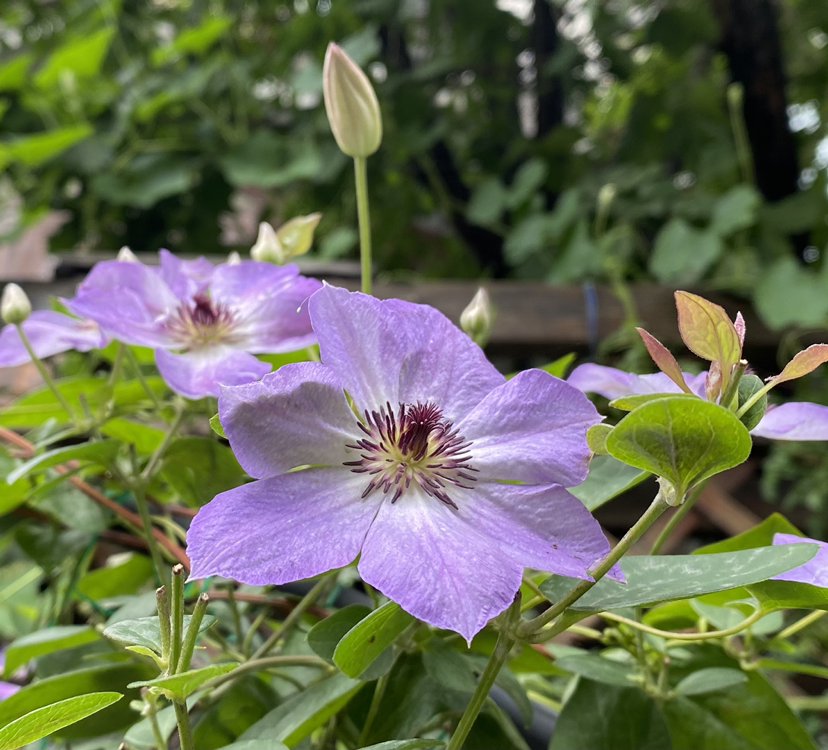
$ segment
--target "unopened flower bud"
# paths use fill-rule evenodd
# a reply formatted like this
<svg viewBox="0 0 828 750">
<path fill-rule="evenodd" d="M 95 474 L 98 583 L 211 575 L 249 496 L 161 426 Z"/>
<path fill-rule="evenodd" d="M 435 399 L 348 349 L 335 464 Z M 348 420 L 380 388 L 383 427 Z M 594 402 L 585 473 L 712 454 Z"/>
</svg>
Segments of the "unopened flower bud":
<svg viewBox="0 0 828 750">
<path fill-rule="evenodd" d="M 493 320 L 493 307 L 488 292 L 481 286 L 461 314 L 460 319 L 460 326 L 478 345 L 483 346 L 489 341 Z"/>
<path fill-rule="evenodd" d="M 285 223 L 275 232 L 283 254 L 283 262 L 306 253 L 310 250 L 313 242 L 315 230 L 322 217 L 322 213 L 314 213 L 294 218 Z"/>
<path fill-rule="evenodd" d="M 0 303 L 0 315 L 5 323 L 13 325 L 18 325 L 23 323 L 30 315 L 32 311 L 31 303 L 28 297 L 22 288 L 18 284 L 10 283 L 5 286 Z"/>
<path fill-rule="evenodd" d="M 680 506 L 684 502 L 685 498 L 684 496 L 679 496 L 676 488 L 670 481 L 663 477 L 657 477 L 657 482 L 659 486 L 658 493 L 663 501 L 669 506 L 674 507 Z"/>
<path fill-rule="evenodd" d="M 122 246 L 119 251 L 117 255 L 117 260 L 121 262 L 139 263 L 139 261 L 131 249 L 127 246 Z"/>
<path fill-rule="evenodd" d="M 250 252 L 252 258 L 257 261 L 274 263 L 279 264 L 283 262 L 284 252 L 280 242 L 273 227 L 268 222 L 260 222 L 257 240 Z"/>
<path fill-rule="evenodd" d="M 359 67 L 338 45 L 331 43 L 327 48 L 323 69 L 323 92 L 326 111 L 332 132 L 341 151 L 351 157 L 367 157 L 378 150 L 382 137 L 382 124 L 378 100 L 369 79 Z"/>
<path fill-rule="evenodd" d="M 227 265 L 237 265 L 241 264 L 242 260 L 240 254 L 236 251 L 231 251 L 228 255 L 226 262 Z"/>
</svg>

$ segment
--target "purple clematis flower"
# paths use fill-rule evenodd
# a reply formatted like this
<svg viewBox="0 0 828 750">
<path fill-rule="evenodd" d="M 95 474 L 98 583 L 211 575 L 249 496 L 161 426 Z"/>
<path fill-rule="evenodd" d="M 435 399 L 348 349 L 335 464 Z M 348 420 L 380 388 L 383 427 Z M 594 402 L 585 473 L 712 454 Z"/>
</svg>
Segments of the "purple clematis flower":
<svg viewBox="0 0 828 750">
<path fill-rule="evenodd" d="M 21 325 L 38 357 L 44 358 L 70 350 L 84 352 L 106 346 L 107 340 L 96 323 L 90 320 L 82 320 L 53 311 L 43 310 L 33 312 Z M 0 330 L 0 367 L 10 367 L 22 365 L 31 360 L 15 326 L 7 325 Z"/>
<path fill-rule="evenodd" d="M 157 368 L 172 390 L 189 398 L 217 396 L 221 385 L 237 385 L 257 380 L 272 368 L 253 356 L 258 353 L 281 353 L 311 345 L 315 340 L 304 301 L 321 286 L 319 281 L 299 275 L 296 265 L 279 267 L 254 261 L 213 265 L 204 258 L 185 262 L 163 249 L 160 254 L 160 268 L 151 268 L 138 262 L 108 261 L 97 264 L 79 288 L 75 298 L 66 302 L 72 311 L 97 321 L 106 332 L 127 343 L 155 348 Z"/>
<path fill-rule="evenodd" d="M 778 545 L 802 543 L 812 543 L 818 545 L 819 549 L 813 558 L 806 563 L 798 567 L 774 577 L 774 580 L 781 580 L 804 583 L 828 589 L 828 543 L 818 540 L 791 534 L 775 533 L 773 539 L 773 544 Z"/>
<path fill-rule="evenodd" d="M 565 488 L 585 479 L 590 455 L 585 438 L 587 429 L 602 419 L 586 398 L 566 383 L 538 370 L 525 371 L 508 382 L 486 359 L 480 348 L 435 309 L 397 300 L 385 301 L 327 286 L 310 298 L 310 316 L 320 344 L 322 363 L 289 364 L 257 383 L 223 389 L 218 403 L 222 424 L 241 465 L 258 480 L 221 494 L 198 512 L 187 537 L 193 578 L 221 575 L 254 585 L 277 584 L 310 577 L 350 564 L 358 555 L 360 576 L 419 620 L 461 633 L 468 640 L 514 600 L 525 566 L 588 580 L 590 567 L 610 550 L 597 521 Z"/>
<path fill-rule="evenodd" d="M 642 375 L 626 372 L 615 368 L 594 364 L 584 364 L 575 368 L 566 381 L 585 393 L 595 393 L 611 400 L 626 396 L 662 393 L 677 394 L 682 391 L 668 376 L 661 372 Z M 807 440 L 811 441 L 828 440 L 828 407 L 808 402 L 790 402 L 781 405 L 771 406 L 758 425 L 751 430 L 751 435 L 777 440 Z M 683 372 L 686 383 L 695 394 L 705 399 L 705 388 L 707 372 L 696 375 Z"/>
</svg>

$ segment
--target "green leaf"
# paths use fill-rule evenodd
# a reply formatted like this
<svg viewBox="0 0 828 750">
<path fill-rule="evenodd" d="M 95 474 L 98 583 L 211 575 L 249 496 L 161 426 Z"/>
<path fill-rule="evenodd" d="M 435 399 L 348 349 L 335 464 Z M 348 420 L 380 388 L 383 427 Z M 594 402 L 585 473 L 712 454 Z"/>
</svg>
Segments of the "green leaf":
<svg viewBox="0 0 828 750">
<path fill-rule="evenodd" d="M 628 583 L 622 584 L 604 577 L 571 607 L 579 611 L 600 611 L 647 605 L 669 600 L 689 598 L 760 582 L 803 564 L 812 558 L 816 552 L 816 545 L 795 544 L 759 548 L 734 552 L 705 555 L 636 556 L 620 561 Z M 573 579 L 554 576 L 541 584 L 541 591 L 552 601 L 558 601 L 578 583 Z"/>
<path fill-rule="evenodd" d="M 742 415 L 739 418 L 749 431 L 756 427 L 766 413 L 768 401 L 766 393 Z M 760 378 L 753 374 L 747 374 L 742 377 L 738 385 L 738 404 L 743 404 L 765 385 Z"/>
<path fill-rule="evenodd" d="M 10 675 L 31 660 L 50 653 L 61 650 L 68 650 L 100 640 L 98 633 L 90 626 L 70 625 L 66 626 L 55 626 L 31 633 L 15 640 L 5 651 L 5 674 Z"/>
<path fill-rule="evenodd" d="M 214 414 L 210 419 L 209 424 L 211 428 L 215 434 L 222 438 L 227 439 L 227 437 L 222 425 L 218 414 Z"/>
<path fill-rule="evenodd" d="M 537 190 L 541 188 L 548 174 L 547 162 L 539 158 L 532 158 L 523 164 L 519 169 L 506 195 L 506 206 L 511 209 L 517 208 L 529 200 Z"/>
<path fill-rule="evenodd" d="M 716 404 L 691 397 L 671 396 L 649 402 L 635 409 L 620 421 L 607 439 L 607 449 L 610 454 L 623 462 L 665 478 L 675 487 L 678 497 L 682 498 L 691 487 L 701 481 L 744 462 L 750 454 L 752 443 L 749 432 L 732 412 Z"/>
<path fill-rule="evenodd" d="M 94 131 L 90 125 L 85 124 L 57 129 L 47 132 L 18 137 L 0 144 L 5 155 L 10 160 L 15 160 L 29 167 L 37 167 L 62 153 L 72 146 L 90 136 Z"/>
<path fill-rule="evenodd" d="M 603 684 L 625 687 L 631 687 L 635 686 L 636 669 L 630 664 L 612 660 L 596 654 L 586 652 L 559 658 L 556 663 L 560 667 L 572 673 Z"/>
<path fill-rule="evenodd" d="M 722 667 L 709 667 L 692 672 L 678 683 L 675 688 L 677 694 L 685 696 L 694 696 L 725 689 L 747 682 L 747 677 L 745 673 L 737 669 Z"/>
<path fill-rule="evenodd" d="M 198 163 L 190 158 L 150 154 L 138 157 L 123 171 L 103 171 L 94 177 L 91 184 L 95 193 L 110 203 L 147 209 L 166 198 L 184 193 L 191 189 L 199 179 Z"/>
<path fill-rule="evenodd" d="M 637 688 L 623 688 L 601 684 L 588 680 L 580 680 L 573 694 L 568 698 L 557 721 L 549 750 L 667 750 L 672 747 L 669 731 L 657 704 Z"/>
<path fill-rule="evenodd" d="M 590 463 L 587 479 L 581 484 L 569 490 L 592 512 L 593 511 L 650 477 L 650 473 L 621 462 L 609 455 L 595 456 Z"/>
<path fill-rule="evenodd" d="M 159 618 L 155 616 L 126 620 L 122 620 L 106 627 L 103 632 L 103 636 L 124 645 L 134 645 L 143 646 L 161 654 L 161 640 Z M 204 632 L 214 624 L 217 619 L 212 615 L 207 614 L 203 618 L 199 628 L 199 633 Z M 191 615 L 184 615 L 184 632 L 188 631 L 191 619 Z"/>
<path fill-rule="evenodd" d="M 239 665 L 235 663 L 227 663 L 215 664 L 205 667 L 149 680 L 138 681 L 128 684 L 129 688 L 153 687 L 161 689 L 173 699 L 183 700 L 194 693 L 206 683 L 235 669 Z"/>
<path fill-rule="evenodd" d="M 475 189 L 468 204 L 466 211 L 467 218 L 471 223 L 486 227 L 497 223 L 500 219 L 505 208 L 507 199 L 507 192 L 500 181 L 496 178 L 488 178 Z"/>
<path fill-rule="evenodd" d="M 6 481 L 11 484 L 24 477 L 36 470 L 42 471 L 51 467 L 71 461 L 79 461 L 95 463 L 105 467 L 111 463 L 119 448 L 119 443 L 111 440 L 104 440 L 95 442 L 85 443 L 57 448 L 35 456 L 19 466 L 9 474 Z"/>
<path fill-rule="evenodd" d="M 30 51 L 15 56 L 0 64 L 0 92 L 20 90 L 26 84 L 28 71 L 34 61 L 34 53 Z"/>
<path fill-rule="evenodd" d="M 347 675 L 355 678 L 360 676 L 396 639 L 415 620 L 394 602 L 387 602 L 356 624 L 342 639 L 337 646 L 334 653 L 334 663 Z"/>
<path fill-rule="evenodd" d="M 729 372 L 731 366 L 739 361 L 742 348 L 738 333 L 726 312 L 722 307 L 697 295 L 678 290 L 675 294 L 679 328 L 682 339 L 689 349 L 698 356 L 709 361 L 720 363 L 724 374 Z"/>
<path fill-rule="evenodd" d="M 681 218 L 672 218 L 657 235 L 649 263 L 649 269 L 658 280 L 666 284 L 691 284 L 700 280 L 708 269 L 719 259 L 723 250 L 723 245 L 718 235 L 712 231 L 696 229 Z"/>
<path fill-rule="evenodd" d="M 394 740 L 380 743 L 363 748 L 361 750 L 437 750 L 446 747 L 444 743 L 436 740 L 424 739 L 410 739 L 406 740 Z"/>
<path fill-rule="evenodd" d="M 711 230 L 722 237 L 726 237 L 737 231 L 748 228 L 756 222 L 757 212 L 761 204 L 761 199 L 756 189 L 749 185 L 743 184 L 732 188 L 716 201 L 711 222 Z"/>
<path fill-rule="evenodd" d="M 136 452 L 140 455 L 151 455 L 154 451 L 163 441 L 165 434 L 164 430 L 127 418 L 115 417 L 103 424 L 100 429 L 101 433 L 115 440 L 135 446 Z"/>
<path fill-rule="evenodd" d="M 648 394 L 639 394 L 620 397 L 609 402 L 610 407 L 623 411 L 630 412 L 644 405 L 656 400 L 666 398 L 680 398 L 702 400 L 697 396 L 689 394 L 665 393 L 650 393 Z"/>
<path fill-rule="evenodd" d="M 316 654 L 333 664 L 336 647 L 345 635 L 362 620 L 373 611 L 365 605 L 353 604 L 338 610 L 312 627 L 307 635 L 308 644 Z"/>
<path fill-rule="evenodd" d="M 94 692 L 113 691 L 124 693 L 127 700 L 108 707 L 92 721 L 75 726 L 63 733 L 68 737 L 96 736 L 117 730 L 134 722 L 135 714 L 129 706 L 129 701 L 138 698 L 138 691 L 126 688 L 127 683 L 151 677 L 156 670 L 147 664 L 125 663 L 99 666 L 73 671 L 33 682 L 0 703 L 0 727 L 36 709 L 44 707 L 65 699 Z"/>
<path fill-rule="evenodd" d="M 289 747 L 294 747 L 316 729 L 324 724 L 344 707 L 364 684 L 340 674 L 336 674 L 315 683 L 306 689 L 293 695 L 254 724 L 241 735 L 240 739 L 273 739 L 282 741 Z"/>
<path fill-rule="evenodd" d="M 183 29 L 172 44 L 167 47 L 160 47 L 153 50 L 151 59 L 154 65 L 160 65 L 179 55 L 189 54 L 202 55 L 219 40 L 233 23 L 233 19 L 226 16 L 208 14 L 205 19 L 200 25 Z"/>
<path fill-rule="evenodd" d="M 229 182 L 233 185 L 269 189 L 286 185 L 297 180 L 314 179 L 322 169 L 323 165 L 320 151 L 312 140 L 298 139 L 286 139 L 268 130 L 258 130 L 220 159 L 220 164 Z"/>
<path fill-rule="evenodd" d="M 437 683 L 449 689 L 467 693 L 473 692 L 477 684 L 473 661 L 465 654 L 439 640 L 436 639 L 429 643 L 423 652 L 423 664 L 428 675 Z"/>
<path fill-rule="evenodd" d="M 66 699 L 30 712 L 0 728 L 0 750 L 15 750 L 35 741 L 44 738 L 101 710 L 121 699 L 123 694 L 115 692 L 98 692 Z"/>
<path fill-rule="evenodd" d="M 77 591 L 81 595 L 95 601 L 103 601 L 110 598 L 137 592 L 151 577 L 153 573 L 152 563 L 148 557 L 138 554 L 128 554 L 114 559 L 115 564 L 97 568 L 86 573 L 77 583 Z"/>
<path fill-rule="evenodd" d="M 609 435 L 613 430 L 613 426 L 604 423 L 591 426 L 587 431 L 587 443 L 591 452 L 596 455 L 607 455 L 606 442 Z"/>
<path fill-rule="evenodd" d="M 662 704 L 673 742 L 671 750 L 782 750 L 816 750 L 816 746 L 801 723 L 788 707 L 784 700 L 759 673 L 746 673 L 747 681 L 729 688 L 689 698 L 683 697 Z"/>
<path fill-rule="evenodd" d="M 757 310 L 764 321 L 772 328 L 777 330 L 791 326 L 823 326 L 828 316 L 828 296 L 824 293 L 828 281 L 828 265 L 824 265 L 823 269 L 818 273 L 803 267 L 791 257 L 784 257 L 769 265 L 763 272 L 756 287 L 753 299 Z"/>
<path fill-rule="evenodd" d="M 165 454 L 160 471 L 162 477 L 186 504 L 198 506 L 207 503 L 220 493 L 243 484 L 246 476 L 229 446 L 221 443 L 212 438 L 186 437 L 174 441 Z"/>
<path fill-rule="evenodd" d="M 38 71 L 33 80 L 36 87 L 42 90 L 53 90 L 59 87 L 63 76 L 71 75 L 78 79 L 95 77 L 99 72 L 115 32 L 115 27 L 107 27 L 90 34 L 79 35 L 58 48 Z"/>
<path fill-rule="evenodd" d="M 545 365 L 541 366 L 540 369 L 556 377 L 563 379 L 569 370 L 576 357 L 575 352 L 570 352 Z"/>
<path fill-rule="evenodd" d="M 289 747 L 280 742 L 275 742 L 271 740 L 242 740 L 229 745 L 223 746 L 222 750 L 288 750 Z"/>
</svg>

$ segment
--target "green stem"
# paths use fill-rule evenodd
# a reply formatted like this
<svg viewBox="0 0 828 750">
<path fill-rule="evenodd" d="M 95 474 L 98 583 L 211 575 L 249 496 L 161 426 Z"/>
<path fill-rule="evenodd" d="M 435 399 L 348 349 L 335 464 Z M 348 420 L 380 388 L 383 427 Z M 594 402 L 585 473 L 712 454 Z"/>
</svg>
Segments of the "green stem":
<svg viewBox="0 0 828 750">
<path fill-rule="evenodd" d="M 145 482 L 151 478 L 173 439 L 183 419 L 184 413 L 184 401 L 179 401 L 176 405 L 175 415 L 166 432 L 162 441 L 150 458 L 144 469 L 141 473 L 141 479 Z"/>
<path fill-rule="evenodd" d="M 44 364 L 35 352 L 27 335 L 24 330 L 22 325 L 18 324 L 16 327 L 19 336 L 32 362 L 46 385 L 51 391 L 62 408 L 66 411 L 69 418 L 73 421 L 75 420 L 74 412 L 63 395 L 60 391 Z"/>
<path fill-rule="evenodd" d="M 361 290 L 367 294 L 372 294 L 372 264 L 371 233 L 367 173 L 367 161 L 365 157 L 354 157 L 355 180 L 360 246 L 361 270 Z"/>
<path fill-rule="evenodd" d="M 661 550 L 681 522 L 693 508 L 701 493 L 702 487 L 698 487 L 676 511 L 669 519 L 667 523 L 659 534 L 650 551 L 649 555 L 657 555 Z"/>
<path fill-rule="evenodd" d="M 633 526 L 603 560 L 590 573 L 594 580 L 581 582 L 567 595 L 538 616 L 522 623 L 518 629 L 518 635 L 523 638 L 529 638 L 540 633 L 541 628 L 565 612 L 568 608 L 585 594 L 604 576 L 610 571 L 615 564 L 630 549 L 655 521 L 669 507 L 659 492 L 649 507 Z M 544 631 L 545 636 L 549 631 Z"/>
<path fill-rule="evenodd" d="M 728 86 L 727 97 L 730 120 L 739 164 L 745 181 L 749 183 L 755 183 L 755 175 L 752 155 L 749 144 L 749 139 L 745 124 L 742 106 L 744 96 L 741 84 L 733 83 Z"/>
<path fill-rule="evenodd" d="M 740 417 L 744 414 L 757 402 L 771 390 L 777 384 L 772 378 L 768 383 L 756 392 L 742 404 L 736 413 L 736 417 Z"/>
<path fill-rule="evenodd" d="M 252 659 L 258 659 L 266 655 L 284 635 L 286 635 L 318 598 L 326 587 L 329 580 L 330 575 L 323 575 L 304 597 L 299 601 L 293 609 L 287 616 L 280 627 L 276 629 L 266 641 L 254 652 Z"/>
<path fill-rule="evenodd" d="M 141 367 L 130 347 L 125 347 L 126 355 L 143 389 L 152 402 L 157 411 L 161 405 L 156 394 L 149 386 L 141 370 Z"/>
<path fill-rule="evenodd" d="M 701 641 L 718 639 L 736 635 L 748 628 L 768 613 L 762 610 L 756 610 L 755 612 L 737 624 L 729 628 L 701 633 L 678 633 L 670 631 L 666 631 L 646 625 L 637 621 L 609 612 L 600 613 L 601 618 L 629 626 L 645 633 L 673 641 Z"/>
<path fill-rule="evenodd" d="M 782 640 L 786 639 L 798 633 L 802 630 L 808 627 L 819 620 L 828 613 L 826 610 L 817 610 L 806 615 L 778 633 L 776 637 Z"/>
<path fill-rule="evenodd" d="M 209 597 L 206 593 L 202 593 L 197 600 L 193 612 L 184 640 L 178 663 L 177 672 L 183 672 L 189 669 L 197 640 L 201 624 L 209 601 Z"/>
<path fill-rule="evenodd" d="M 379 711 L 381 703 L 387 687 L 388 679 L 390 673 L 387 673 L 378 678 L 375 688 L 370 706 L 357 743 L 359 747 L 365 747 L 374 722 Z"/>
<path fill-rule="evenodd" d="M 165 579 L 164 575 L 166 568 L 153 532 L 153 526 L 148 503 L 146 496 L 146 489 L 143 481 L 138 481 L 133 488 L 133 493 L 138 511 L 142 522 L 144 537 L 148 547 L 155 571 L 158 582 L 163 584 Z"/>
<path fill-rule="evenodd" d="M 175 711 L 180 741 L 180 750 L 195 750 L 191 727 L 186 703 L 182 701 L 174 701 Z"/>
<path fill-rule="evenodd" d="M 148 717 L 157 750 L 167 750 L 168 745 L 159 725 L 156 712 L 153 708 Z"/>
<path fill-rule="evenodd" d="M 183 628 L 183 566 L 179 564 L 172 568 L 171 591 L 171 646 L 169 668 L 169 674 L 175 674 L 181 657 Z"/>
<path fill-rule="evenodd" d="M 460 750 L 463 746 L 473 725 L 483 707 L 491 689 L 497 677 L 508 658 L 510 652 L 517 639 L 513 630 L 513 626 L 520 618 L 520 598 L 516 597 L 515 601 L 507 612 L 505 626 L 501 629 L 494 649 L 477 686 L 466 708 L 448 745 L 447 750 Z"/>
<path fill-rule="evenodd" d="M 171 649 L 171 613 L 169 600 L 167 590 L 165 586 L 160 586 L 156 591 L 157 610 L 159 621 L 161 644 L 161 651 L 162 657 L 167 664 L 169 669 L 171 665 L 170 659 Z"/>
</svg>

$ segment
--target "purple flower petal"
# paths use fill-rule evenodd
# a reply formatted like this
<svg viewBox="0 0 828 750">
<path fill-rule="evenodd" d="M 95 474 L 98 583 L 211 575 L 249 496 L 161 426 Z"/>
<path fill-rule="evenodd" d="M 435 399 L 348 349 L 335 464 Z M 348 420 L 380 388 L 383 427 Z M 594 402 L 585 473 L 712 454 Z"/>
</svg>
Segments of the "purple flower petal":
<svg viewBox="0 0 828 750">
<path fill-rule="evenodd" d="M 106 332 L 127 343 L 153 347 L 174 345 L 174 340 L 161 324 L 164 318 L 178 306 L 179 300 L 162 280 L 158 272 L 139 263 L 130 262 L 106 261 L 96 265 L 79 288 L 75 299 L 64 300 L 68 308 L 77 315 L 95 320 Z"/>
<path fill-rule="evenodd" d="M 642 375 L 627 372 L 614 368 L 588 363 L 576 367 L 567 379 L 568 383 L 586 393 L 595 393 L 611 400 L 626 396 L 665 393 L 682 393 L 681 389 L 666 375 L 660 372 Z M 695 375 L 684 372 L 685 381 L 694 393 L 704 399 L 706 372 Z"/>
<path fill-rule="evenodd" d="M 466 506 L 460 498 L 458 514 L 469 514 L 469 522 L 498 542 L 506 553 L 523 568 L 533 568 L 569 577 L 591 580 L 588 570 L 602 560 L 610 550 L 610 546 L 598 523 L 581 502 L 562 487 L 556 485 L 538 486 L 505 485 L 488 482 L 476 483 Z"/>
<path fill-rule="evenodd" d="M 252 482 L 219 495 L 199 511 L 188 532 L 188 553 L 192 562 L 191 578 L 196 579 L 219 575 L 253 585 L 278 584 L 307 578 L 350 564 L 358 554 L 379 502 L 375 498 L 359 501 L 361 480 L 340 469 L 309 469 Z"/>
<path fill-rule="evenodd" d="M 244 469 L 252 476 L 261 478 L 283 473 L 301 465 L 339 465 L 352 458 L 345 446 L 353 442 L 358 431 L 356 418 L 347 403 L 341 386 L 328 366 L 310 362 L 287 365 L 268 375 L 261 381 L 239 386 L 223 388 L 219 399 L 220 419 L 234 452 Z"/>
<path fill-rule="evenodd" d="M 590 453 L 586 440 L 586 430 L 602 419 L 588 399 L 572 386 L 540 370 L 529 370 L 522 373 L 489 393 L 457 426 L 461 435 L 471 442 L 472 465 L 487 479 L 573 486 L 583 481 L 587 475 Z"/>
<path fill-rule="evenodd" d="M 163 249 L 159 251 L 160 265 L 159 274 L 167 286 L 178 299 L 190 298 L 205 291 L 209 285 L 214 272 L 214 265 L 203 256 L 193 260 L 183 260 L 167 250 Z"/>
<path fill-rule="evenodd" d="M 262 362 L 251 354 L 222 345 L 218 345 L 179 354 L 174 354 L 161 348 L 155 351 L 156 364 L 159 372 L 172 390 L 188 398 L 196 399 L 208 396 L 218 396 L 221 385 L 241 385 L 258 380 L 271 370 L 271 365 Z"/>
<path fill-rule="evenodd" d="M 2 681 L 0 681 L 0 701 L 4 700 L 8 698 L 20 690 L 20 686 L 15 684 Z"/>
<path fill-rule="evenodd" d="M 89 320 L 81 320 L 53 311 L 43 310 L 33 312 L 22 326 L 38 358 L 46 358 L 59 353 L 71 350 L 84 352 L 106 346 L 106 337 L 95 323 Z M 9 367 L 24 364 L 31 360 L 20 338 L 15 326 L 7 325 L 0 332 L 0 367 Z"/>
<path fill-rule="evenodd" d="M 394 407 L 399 403 L 433 402 L 439 405 L 446 417 L 453 421 L 467 412 L 504 379 L 488 361 L 480 348 L 439 312 L 430 307 L 397 300 L 381 301 L 366 295 L 326 286 L 312 297 L 309 303 L 311 320 L 318 337 L 323 361 L 335 371 L 359 408 L 376 408 L 388 402 Z"/>
<path fill-rule="evenodd" d="M 759 423 L 752 431 L 753 435 L 770 439 L 781 440 L 828 440 L 828 406 L 807 402 L 791 402 L 770 408 Z"/>
<path fill-rule="evenodd" d="M 363 579 L 417 618 L 432 625 L 458 632 L 469 641 L 490 619 L 505 610 L 511 603 L 521 584 L 522 566 L 514 561 L 498 540 L 480 531 L 468 513 L 459 513 L 417 490 L 408 493 L 396 503 L 383 502 L 364 542 L 358 568 Z"/>
<path fill-rule="evenodd" d="M 296 265 L 278 267 L 268 263 L 246 261 L 236 265 L 224 264 L 217 266 L 212 278 L 210 290 L 214 299 L 232 309 L 238 324 L 234 333 L 241 338 L 240 346 L 251 353 L 275 353 L 293 351 L 314 344 L 317 336 L 312 332 L 307 303 L 308 298 L 322 286 L 318 280 L 299 275 Z"/>
<path fill-rule="evenodd" d="M 805 564 L 774 577 L 774 580 L 780 580 L 804 583 L 828 589 L 828 543 L 813 539 L 790 534 L 776 533 L 773 539 L 773 545 L 804 543 L 816 544 L 819 548 L 814 557 Z"/>
</svg>

